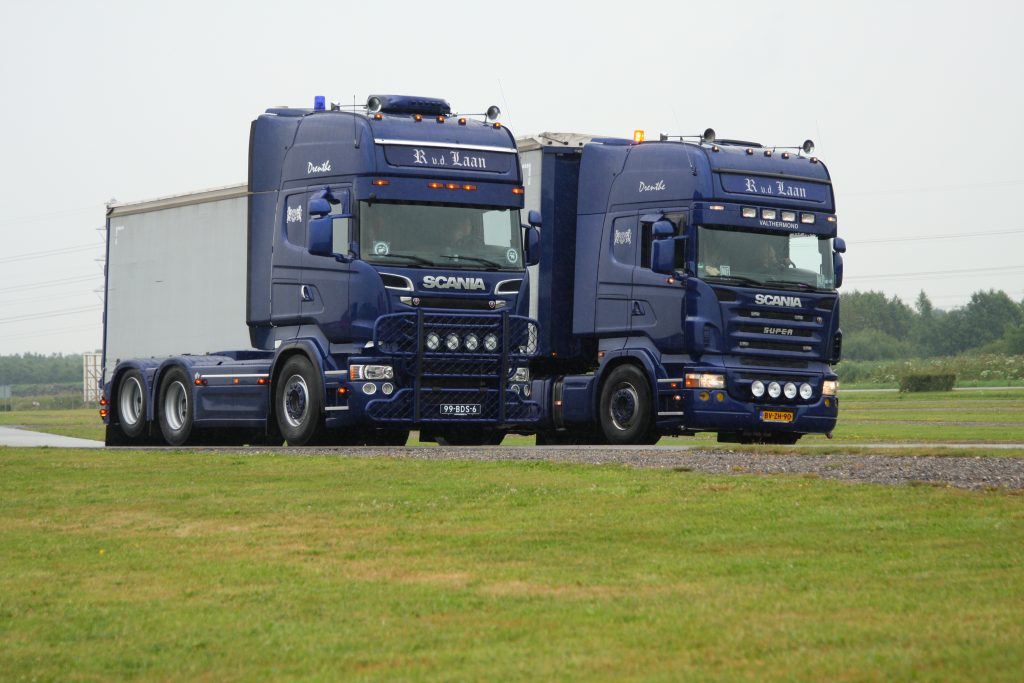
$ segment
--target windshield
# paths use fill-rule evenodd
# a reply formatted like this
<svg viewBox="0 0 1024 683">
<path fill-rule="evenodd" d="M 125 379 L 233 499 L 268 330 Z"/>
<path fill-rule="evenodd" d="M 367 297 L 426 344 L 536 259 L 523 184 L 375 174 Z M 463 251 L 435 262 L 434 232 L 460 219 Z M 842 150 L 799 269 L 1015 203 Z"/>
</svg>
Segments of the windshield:
<svg viewBox="0 0 1024 683">
<path fill-rule="evenodd" d="M 374 203 L 361 202 L 359 213 L 359 237 L 361 258 L 367 262 L 419 266 L 438 266 L 457 269 L 490 270 L 523 270 L 521 227 L 518 209 L 502 209 L 418 204 Z"/>
<path fill-rule="evenodd" d="M 698 252 L 697 275 L 703 279 L 730 281 L 757 286 L 766 285 L 788 288 L 835 289 L 831 238 L 808 234 L 769 234 L 730 229 L 709 228 L 701 226 L 698 230 Z"/>
</svg>

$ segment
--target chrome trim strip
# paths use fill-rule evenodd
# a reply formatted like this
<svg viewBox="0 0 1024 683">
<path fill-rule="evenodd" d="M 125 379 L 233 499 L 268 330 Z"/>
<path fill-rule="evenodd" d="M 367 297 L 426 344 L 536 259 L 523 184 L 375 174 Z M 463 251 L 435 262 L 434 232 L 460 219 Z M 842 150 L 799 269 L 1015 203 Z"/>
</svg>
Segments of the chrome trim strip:
<svg viewBox="0 0 1024 683">
<path fill-rule="evenodd" d="M 685 382 L 683 378 L 669 378 L 665 379 L 658 379 L 657 381 L 659 384 L 664 383 L 670 383 L 675 382 L 680 383 Z"/>
<path fill-rule="evenodd" d="M 377 144 L 385 145 L 415 146 L 437 148 L 485 151 L 515 154 L 517 150 L 513 147 L 482 146 L 462 144 L 447 144 L 434 141 L 415 141 L 395 139 L 384 139 L 378 138 L 373 141 Z"/>
<path fill-rule="evenodd" d="M 328 406 L 330 407 L 325 407 L 325 411 L 329 412 L 338 411 L 345 411 L 349 410 L 349 406 Z"/>
<path fill-rule="evenodd" d="M 660 412 L 659 411 L 658 416 L 683 416 L 684 412 L 680 411 L 678 412 Z"/>
</svg>

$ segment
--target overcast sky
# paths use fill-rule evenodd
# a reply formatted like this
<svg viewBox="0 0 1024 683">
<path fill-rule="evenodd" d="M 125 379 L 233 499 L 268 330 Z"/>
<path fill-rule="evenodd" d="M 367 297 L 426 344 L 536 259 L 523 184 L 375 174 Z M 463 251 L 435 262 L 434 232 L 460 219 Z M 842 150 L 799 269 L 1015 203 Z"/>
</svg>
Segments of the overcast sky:
<svg viewBox="0 0 1024 683">
<path fill-rule="evenodd" d="M 463 2 L 192 2 L 60 2 L 7 0 L 0 7 L 0 80 L 2 147 L 0 170 L 0 354 L 78 352 L 100 348 L 104 202 L 138 200 L 245 182 L 249 122 L 270 105 L 311 106 L 315 94 L 348 103 L 378 92 L 444 97 L 460 112 L 475 113 L 497 103 L 514 134 L 563 131 L 629 136 L 635 128 L 689 135 L 713 126 L 720 136 L 793 146 L 811 137 L 833 176 L 841 234 L 848 243 L 845 290 L 880 290 L 912 304 L 922 288 L 940 309 L 960 306 L 978 289 L 1002 289 L 1019 302 L 1024 296 L 1024 169 L 1017 160 L 1024 121 L 1024 12 L 1016 2 L 664 2 L 587 4 Z"/>
</svg>

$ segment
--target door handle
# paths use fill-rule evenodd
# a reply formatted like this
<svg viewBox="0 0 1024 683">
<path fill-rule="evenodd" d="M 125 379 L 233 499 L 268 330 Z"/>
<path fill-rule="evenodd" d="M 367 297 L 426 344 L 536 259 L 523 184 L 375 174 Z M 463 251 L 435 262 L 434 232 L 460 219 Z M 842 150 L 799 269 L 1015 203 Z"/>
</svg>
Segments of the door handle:
<svg viewBox="0 0 1024 683">
<path fill-rule="evenodd" d="M 313 301 L 313 294 L 311 288 L 307 285 L 302 285 L 300 288 L 300 293 L 302 301 L 307 302 Z"/>
</svg>

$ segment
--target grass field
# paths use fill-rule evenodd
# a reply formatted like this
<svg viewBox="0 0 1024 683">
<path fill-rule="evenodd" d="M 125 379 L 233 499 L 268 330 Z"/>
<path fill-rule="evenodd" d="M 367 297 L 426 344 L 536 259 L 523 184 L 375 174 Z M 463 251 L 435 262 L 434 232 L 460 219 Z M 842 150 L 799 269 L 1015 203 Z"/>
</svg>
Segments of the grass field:
<svg viewBox="0 0 1024 683">
<path fill-rule="evenodd" d="M 436 462 L 331 457 L 0 448 L 0 680 L 175 679 L 229 681 L 280 679 L 345 680 L 1019 680 L 1024 669 L 1024 497 L 1005 492 L 855 485 L 792 477 L 715 477 L 682 472 L 535 464 Z"/>
</svg>

